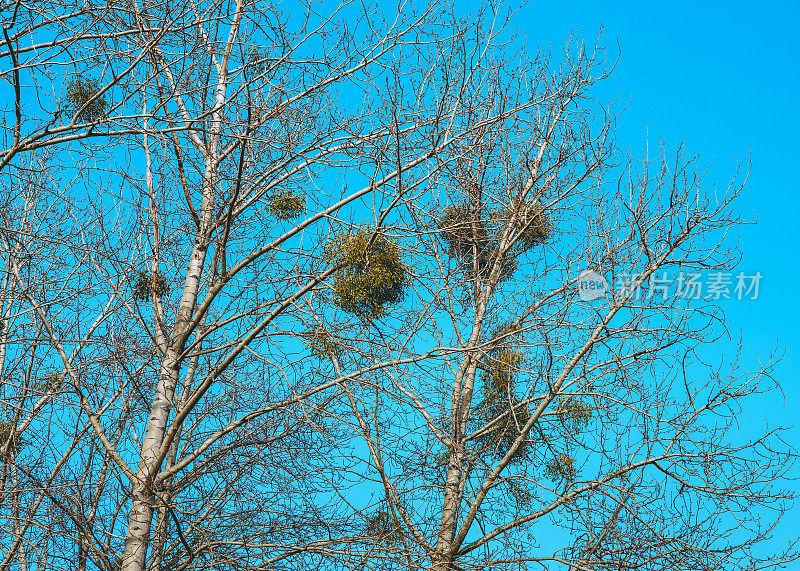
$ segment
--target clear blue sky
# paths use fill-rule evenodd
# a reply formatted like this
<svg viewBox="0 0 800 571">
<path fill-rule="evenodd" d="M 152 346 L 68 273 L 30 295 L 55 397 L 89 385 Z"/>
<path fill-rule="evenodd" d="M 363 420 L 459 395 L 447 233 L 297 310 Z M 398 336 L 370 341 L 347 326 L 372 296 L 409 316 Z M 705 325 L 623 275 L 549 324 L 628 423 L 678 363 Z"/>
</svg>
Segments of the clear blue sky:
<svg viewBox="0 0 800 571">
<path fill-rule="evenodd" d="M 600 100 L 618 99 L 617 109 L 627 106 L 616 131 L 619 144 L 642 156 L 648 137 L 652 148 L 661 140 L 671 148 L 684 141 L 690 153 L 700 153 L 713 167 L 708 181 L 724 188 L 733 174 L 737 159 L 747 159 L 752 152 L 753 167 L 739 207 L 743 216 L 758 223 L 738 230 L 743 257 L 739 270 L 764 274 L 759 300 L 730 302 L 725 305 L 733 340 L 721 350 L 731 354 L 740 334 L 743 339 L 743 364 L 755 365 L 777 348 L 785 352 L 777 372 L 785 397 L 777 393 L 767 396 L 740 417 L 742 429 L 754 432 L 778 425 L 793 426 L 788 442 L 800 447 L 800 373 L 800 333 L 800 268 L 796 235 L 800 227 L 800 185 L 797 172 L 800 125 L 798 94 L 800 87 L 800 5 L 794 2 L 689 1 L 664 3 L 635 1 L 537 0 L 524 7 L 514 23 L 530 49 L 551 47 L 557 53 L 571 34 L 593 45 L 602 28 L 603 42 L 613 58 L 619 49 L 619 62 L 614 73 L 595 93 Z M 800 506 L 788 515 L 778 537 L 796 537 L 800 521 Z M 460 4 L 459 9 L 475 10 L 480 2 Z"/>
</svg>

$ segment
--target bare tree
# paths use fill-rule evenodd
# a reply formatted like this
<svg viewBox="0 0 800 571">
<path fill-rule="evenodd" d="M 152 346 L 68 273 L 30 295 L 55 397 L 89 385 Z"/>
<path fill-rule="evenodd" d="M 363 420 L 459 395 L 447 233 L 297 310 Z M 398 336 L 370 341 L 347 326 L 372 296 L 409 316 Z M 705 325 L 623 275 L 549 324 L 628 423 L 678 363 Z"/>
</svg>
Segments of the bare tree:
<svg viewBox="0 0 800 571">
<path fill-rule="evenodd" d="M 480 95 L 494 52 L 494 29 L 482 36 L 435 4 L 418 12 L 405 5 L 397 12 L 371 11 L 349 2 L 321 13 L 298 2 L 286 15 L 275 5 L 251 2 L 189 3 L 12 3 L 4 6 L 3 78 L 13 87 L 13 110 L 4 131 L 3 167 L 4 355 L 4 467 L 3 566 L 143 570 L 219 567 L 301 566 L 352 541 L 353 529 L 335 494 L 345 493 L 349 460 L 339 449 L 339 425 L 323 413 L 342 392 L 342 378 L 321 378 L 304 364 L 318 331 L 305 322 L 305 307 L 339 268 L 323 256 L 330 234 L 356 215 L 379 228 L 392 210 L 416 197 L 427 180 L 451 160 L 450 150 L 471 137 L 460 118 Z M 486 116 L 469 130 L 503 119 L 526 105 L 522 102 Z M 390 365 L 370 363 L 346 373 L 345 378 Z"/>
<path fill-rule="evenodd" d="M 0 252 L 2 256 L 0 568 L 144 570 L 408 567 L 439 569 L 543 566 L 580 569 L 743 568 L 790 560 L 793 551 L 758 559 L 768 509 L 780 516 L 790 496 L 774 488 L 794 457 L 774 445 L 778 433 L 740 444 L 731 428 L 739 402 L 769 385 L 769 366 L 751 375 L 699 364 L 699 346 L 726 333 L 724 317 L 713 303 L 652 294 L 662 273 L 731 268 L 736 256 L 720 238 L 736 222 L 729 208 L 742 186 L 735 183 L 721 199 L 705 190 L 694 159 L 619 164 L 611 122 L 591 100 L 591 87 L 605 75 L 602 53 L 578 47 L 556 59 L 511 57 L 503 49 L 507 21 L 497 9 L 465 22 L 440 5 L 373 10 L 349 1 L 332 7 L 244 1 L 68 5 L 62 1 L 5 3 L 0 75 L 10 85 L 1 166 Z M 587 268 L 609 277 L 609 297 L 589 303 L 579 299 L 577 275 Z"/>
<path fill-rule="evenodd" d="M 679 149 L 670 161 L 664 151 L 655 159 L 629 160 L 612 145 L 612 123 L 592 99 L 590 89 L 602 74 L 602 53 L 578 49 L 566 55 L 561 66 L 542 63 L 527 92 L 508 88 L 509 76 L 501 69 L 486 96 L 461 117 L 473 138 L 456 147 L 419 201 L 405 203 L 386 232 L 406 254 L 408 277 L 403 301 L 374 321 L 318 305 L 314 318 L 332 320 L 328 331 L 354 329 L 330 354 L 333 377 L 343 378 L 363 362 L 396 364 L 341 383 L 348 396 L 352 438 L 363 442 L 362 486 L 375 500 L 359 507 L 368 537 L 360 554 L 364 566 L 436 569 L 771 569 L 798 557 L 792 547 L 770 551 L 763 545 L 793 498 L 781 485 L 796 456 L 775 430 L 756 436 L 740 434 L 735 419 L 749 397 L 773 389 L 772 361 L 749 373 L 736 352 L 713 364 L 704 363 L 704 345 L 730 339 L 719 301 L 723 289 L 693 290 L 691 275 L 730 280 L 738 255 L 726 235 L 738 223 L 731 206 L 743 188 L 740 174 L 723 194 L 705 180 L 699 160 Z M 480 123 L 518 98 L 533 102 L 531 107 L 488 126 Z M 607 290 L 588 290 L 586 280 L 595 280 Z M 339 308 L 348 309 L 334 282 Z M 377 264 L 362 270 L 384 274 Z"/>
</svg>

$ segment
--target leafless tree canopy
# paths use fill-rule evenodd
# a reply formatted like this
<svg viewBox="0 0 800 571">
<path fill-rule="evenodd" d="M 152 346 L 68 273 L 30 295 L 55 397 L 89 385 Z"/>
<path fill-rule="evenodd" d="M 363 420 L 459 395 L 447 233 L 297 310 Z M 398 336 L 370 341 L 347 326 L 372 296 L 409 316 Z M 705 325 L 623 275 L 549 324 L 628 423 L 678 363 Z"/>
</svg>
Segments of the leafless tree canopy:
<svg viewBox="0 0 800 571">
<path fill-rule="evenodd" d="M 681 148 L 633 160 L 614 145 L 614 118 L 591 89 L 612 67 L 602 48 L 573 43 L 549 55 L 512 53 L 513 11 L 495 5 L 467 20 L 439 3 L 372 7 L 359 3 L 148 1 L 1 0 L 3 28 L 0 62 L 4 108 L 0 162 L 0 571 L 136 571 L 326 569 L 570 569 L 767 569 L 796 558 L 794 548 L 765 543 L 793 498 L 781 487 L 794 457 L 778 432 L 743 435 L 735 421 L 750 397 L 775 388 L 769 361 L 751 372 L 734 352 L 707 364 L 703 346 L 721 340 L 731 347 L 724 314 L 712 298 L 660 294 L 665 276 L 728 270 L 736 264 L 734 207 L 747 167 L 722 191 L 703 178 L 704 163 Z M 609 290 L 596 300 L 581 298 L 578 278 L 585 269 L 607 277 Z"/>
</svg>

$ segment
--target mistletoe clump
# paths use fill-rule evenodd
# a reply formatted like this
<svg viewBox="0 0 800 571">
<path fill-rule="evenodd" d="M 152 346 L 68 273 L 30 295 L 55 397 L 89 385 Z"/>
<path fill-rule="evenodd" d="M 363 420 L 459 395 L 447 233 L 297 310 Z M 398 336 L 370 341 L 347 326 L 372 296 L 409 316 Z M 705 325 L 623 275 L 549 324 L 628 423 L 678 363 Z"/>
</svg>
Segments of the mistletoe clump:
<svg viewBox="0 0 800 571">
<path fill-rule="evenodd" d="M 467 201 L 445 208 L 438 218 L 437 225 L 440 237 L 447 247 L 449 255 L 461 260 L 461 267 L 468 271 L 484 274 L 492 268 L 499 258 L 499 279 L 503 280 L 512 276 L 517 268 L 517 258 L 523 253 L 547 241 L 552 234 L 553 226 L 549 218 L 541 207 L 525 203 L 503 209 L 490 209 L 484 208 L 482 213 L 475 212 Z M 514 234 L 510 237 L 516 241 L 511 248 L 500 255 L 500 245 L 508 224 L 512 224 Z"/>
<path fill-rule="evenodd" d="M 153 295 L 160 298 L 164 296 L 167 292 L 168 286 L 165 277 L 158 270 L 151 274 L 146 272 L 139 272 L 135 283 L 132 288 L 134 298 L 140 301 L 147 301 Z"/>
<path fill-rule="evenodd" d="M 530 413 L 526 405 L 520 402 L 516 395 L 515 379 L 520 367 L 524 361 L 524 354 L 515 348 L 516 342 L 516 331 L 510 323 L 497 328 L 492 335 L 494 346 L 479 365 L 482 372 L 483 388 L 483 401 L 479 409 L 478 419 L 484 424 L 491 424 L 490 429 L 480 437 L 481 443 L 486 447 L 494 449 L 497 455 L 504 456 L 521 434 L 521 429 L 530 419 Z M 528 457 L 528 443 L 524 440 L 514 453 L 512 460 L 519 461 Z"/>
<path fill-rule="evenodd" d="M 450 451 L 447 449 L 443 449 L 431 455 L 431 464 L 433 467 L 440 468 L 448 465 L 450 457 Z"/>
<path fill-rule="evenodd" d="M 490 248 L 490 237 L 483 220 L 472 215 L 469 203 L 464 203 L 447 207 L 440 216 L 438 221 L 439 235 L 448 247 L 450 255 L 460 257 L 471 256 L 475 249 L 479 252 Z"/>
<path fill-rule="evenodd" d="M 355 231 L 337 236 L 329 242 L 326 252 L 327 260 L 337 266 L 333 288 L 336 299 L 335 304 L 345 311 L 365 319 L 380 318 L 385 312 L 386 305 L 399 303 L 403 299 L 407 280 L 407 270 L 402 261 L 398 246 L 381 234 L 376 234 L 365 227 Z"/>
<path fill-rule="evenodd" d="M 484 387 L 484 391 L 488 391 L 499 396 L 510 393 L 514 383 L 514 376 L 519 367 L 524 362 L 524 356 L 522 352 L 507 347 L 503 347 L 498 349 L 490 351 L 486 359 L 481 365 L 483 373 Z"/>
<path fill-rule="evenodd" d="M 591 418 L 591 408 L 581 401 L 575 399 L 571 399 L 558 409 L 558 415 L 564 423 L 570 426 L 573 432 L 577 432 L 588 425 Z"/>
<path fill-rule="evenodd" d="M 342 347 L 328 331 L 321 327 L 306 331 L 301 334 L 301 338 L 305 341 L 311 352 L 314 356 L 320 358 L 332 356 L 339 356 L 342 351 Z"/>
<path fill-rule="evenodd" d="M 294 194 L 287 192 L 282 192 L 269 200 L 268 205 L 270 213 L 275 218 L 280 221 L 285 221 L 302 215 L 305 211 L 305 206 L 306 198 L 304 195 Z"/>
<path fill-rule="evenodd" d="M 554 480 L 560 480 L 562 479 L 571 481 L 575 478 L 576 472 L 574 464 L 574 459 L 566 453 L 559 453 L 558 455 L 546 463 L 546 472 L 548 476 Z"/>
<path fill-rule="evenodd" d="M 101 117 L 105 114 L 108 104 L 104 96 L 96 97 L 100 90 L 100 85 L 98 81 L 78 77 L 68 82 L 66 99 L 67 111 L 73 114 L 77 114 L 82 120 L 89 121 L 95 120 Z"/>
<path fill-rule="evenodd" d="M 552 222 L 541 206 L 525 203 L 496 212 L 495 220 L 507 224 L 513 220 L 514 233 L 518 236 L 514 245 L 517 250 L 524 252 L 545 243 L 552 235 L 554 228 Z"/>
<path fill-rule="evenodd" d="M 34 388 L 46 393 L 59 391 L 62 385 L 63 379 L 62 375 L 58 372 L 53 371 L 42 380 L 35 384 Z"/>
<path fill-rule="evenodd" d="M 490 430 L 481 437 L 482 444 L 495 450 L 498 456 L 504 456 L 521 434 L 521 428 L 530 420 L 530 413 L 526 405 L 521 404 L 516 396 L 514 377 L 516 371 L 523 360 L 523 354 L 518 351 L 503 349 L 498 353 L 490 354 L 489 361 L 481 366 L 483 373 L 483 400 L 478 417 L 485 424 L 491 423 Z M 528 444 L 524 440 L 513 455 L 512 460 L 518 461 L 528 457 Z"/>
<path fill-rule="evenodd" d="M 388 546 L 401 542 L 404 536 L 401 525 L 397 517 L 387 511 L 379 511 L 375 514 L 367 519 L 366 531 L 366 535 L 376 538 L 376 540 L 383 543 Z"/>
<path fill-rule="evenodd" d="M 516 502 L 518 508 L 528 508 L 532 503 L 533 497 L 529 490 L 522 486 L 513 482 L 509 486 L 509 492 Z"/>
<path fill-rule="evenodd" d="M 263 52 L 253 47 L 250 51 L 249 56 L 245 70 L 249 70 L 252 75 L 263 73 L 266 65 L 267 52 Z"/>
</svg>

